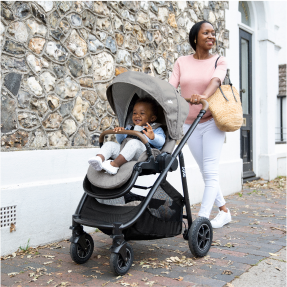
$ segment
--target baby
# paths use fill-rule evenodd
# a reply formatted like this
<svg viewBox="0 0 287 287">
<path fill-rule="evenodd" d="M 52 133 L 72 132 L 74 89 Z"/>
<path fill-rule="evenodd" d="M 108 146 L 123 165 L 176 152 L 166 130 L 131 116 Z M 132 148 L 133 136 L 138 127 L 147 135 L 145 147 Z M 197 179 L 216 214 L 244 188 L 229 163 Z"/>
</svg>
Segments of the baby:
<svg viewBox="0 0 287 287">
<path fill-rule="evenodd" d="M 100 151 L 96 156 L 91 158 L 88 162 L 95 170 L 99 171 L 103 169 L 108 173 L 112 175 L 116 174 L 118 171 L 120 166 L 129 161 L 133 160 L 137 160 L 146 149 L 145 145 L 138 139 L 134 139 L 133 136 L 129 136 L 124 134 L 117 134 L 116 137 L 118 143 L 112 142 L 107 142 L 101 147 Z M 160 150 L 163 146 L 165 142 L 165 134 L 161 126 L 153 130 L 152 125 L 154 125 L 157 118 L 157 106 L 155 101 L 150 98 L 142 98 L 137 100 L 133 109 L 132 119 L 134 126 L 129 125 L 125 128 L 121 127 L 117 127 L 113 130 L 116 132 L 126 130 L 133 130 L 142 132 L 147 137 L 148 141 L 151 146 Z M 129 139 L 121 150 L 121 144 L 125 138 Z"/>
</svg>

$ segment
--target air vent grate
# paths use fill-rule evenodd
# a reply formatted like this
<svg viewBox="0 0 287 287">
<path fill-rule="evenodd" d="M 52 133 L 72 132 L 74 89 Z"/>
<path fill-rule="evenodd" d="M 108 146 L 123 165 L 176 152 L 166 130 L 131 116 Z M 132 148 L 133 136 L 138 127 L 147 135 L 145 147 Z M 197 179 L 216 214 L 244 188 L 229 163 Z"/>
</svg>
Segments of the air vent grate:
<svg viewBox="0 0 287 287">
<path fill-rule="evenodd" d="M 1 228 L 4 227 L 10 226 L 12 223 L 15 224 L 16 224 L 16 206 L 8 206 L 6 207 L 1 207 L 0 211 L 1 219 Z"/>
</svg>

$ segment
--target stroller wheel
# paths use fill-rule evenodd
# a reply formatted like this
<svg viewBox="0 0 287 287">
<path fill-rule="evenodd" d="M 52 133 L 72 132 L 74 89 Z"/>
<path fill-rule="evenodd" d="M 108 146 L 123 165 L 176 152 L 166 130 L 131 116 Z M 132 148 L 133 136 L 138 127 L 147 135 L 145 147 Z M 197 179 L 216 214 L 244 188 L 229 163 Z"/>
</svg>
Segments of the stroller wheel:
<svg viewBox="0 0 287 287">
<path fill-rule="evenodd" d="M 70 248 L 70 254 L 73 261 L 79 264 L 82 264 L 88 261 L 92 254 L 94 249 L 94 242 L 92 238 L 89 234 L 86 233 L 85 236 L 86 243 L 88 247 L 87 250 L 84 250 L 79 243 L 71 243 Z"/>
<path fill-rule="evenodd" d="M 197 257 L 201 257 L 205 256 L 208 252 L 212 243 L 213 233 L 212 227 L 210 222 L 207 218 L 201 217 L 199 217 L 193 222 L 188 234 L 189 236 L 188 243 L 189 241 L 189 247 L 192 254 Z"/>
<path fill-rule="evenodd" d="M 110 266 L 113 273 L 114 271 L 114 274 L 123 276 L 123 275 L 127 273 L 131 266 L 133 262 L 134 257 L 133 250 L 130 244 L 126 243 L 127 261 L 126 263 L 125 261 L 119 253 L 112 253 L 110 257 Z"/>
</svg>

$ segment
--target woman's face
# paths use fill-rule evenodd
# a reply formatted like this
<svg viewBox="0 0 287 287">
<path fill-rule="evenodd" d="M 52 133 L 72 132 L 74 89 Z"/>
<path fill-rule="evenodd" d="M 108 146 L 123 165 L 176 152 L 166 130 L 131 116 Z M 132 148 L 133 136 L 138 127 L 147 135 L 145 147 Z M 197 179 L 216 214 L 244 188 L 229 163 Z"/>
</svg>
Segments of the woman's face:
<svg viewBox="0 0 287 287">
<path fill-rule="evenodd" d="M 215 37 L 215 32 L 212 25 L 208 23 L 203 23 L 198 33 L 196 44 L 196 46 L 201 48 L 205 50 L 210 50 L 213 46 L 216 40 Z"/>
</svg>

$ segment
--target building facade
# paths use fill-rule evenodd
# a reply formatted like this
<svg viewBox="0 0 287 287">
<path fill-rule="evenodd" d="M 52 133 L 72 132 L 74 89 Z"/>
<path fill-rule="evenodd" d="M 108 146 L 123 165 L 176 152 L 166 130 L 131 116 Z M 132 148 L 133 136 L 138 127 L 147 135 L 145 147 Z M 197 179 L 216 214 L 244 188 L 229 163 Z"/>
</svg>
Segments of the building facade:
<svg viewBox="0 0 287 287">
<path fill-rule="evenodd" d="M 259 177 L 270 180 L 279 175 L 286 175 L 286 116 L 280 126 L 279 119 L 283 117 L 285 112 L 277 114 L 279 103 L 277 98 L 279 95 L 279 85 L 284 86 L 282 70 L 281 81 L 279 84 L 279 73 L 280 65 L 286 65 L 286 24 L 285 16 L 286 14 L 286 2 L 252 1 L 238 1 L 240 3 L 230 2 L 230 21 L 230 28 L 233 32 L 230 38 L 231 47 L 226 53 L 231 65 L 234 65 L 233 71 L 237 73 L 235 77 L 238 81 L 237 85 L 240 89 L 241 93 L 244 117 L 246 119 L 240 133 L 240 143 L 241 141 L 240 153 L 243 160 L 243 178 Z M 282 140 L 278 141 L 276 134 L 279 128 L 282 133 Z M 285 101 L 283 94 L 281 104 L 286 107 L 286 91 L 285 93 Z M 240 12 L 236 14 L 236 8 Z"/>
<path fill-rule="evenodd" d="M 217 33 L 217 46 L 212 52 L 227 56 L 229 75 L 234 86 L 240 90 L 244 114 L 244 127 L 233 133 L 227 133 L 220 161 L 220 183 L 224 196 L 241 190 L 242 181 L 259 177 L 269 180 L 286 173 L 286 2 L 242 1 L 121 1 L 117 2 L 85 1 L 66 1 L 23 2 L 1 1 L 1 7 L 1 155 L 1 214 L 2 254 L 9 254 L 29 241 L 32 246 L 69 237 L 71 217 L 83 192 L 82 183 L 88 167 L 87 159 L 97 153 L 99 133 L 118 125 L 116 117 L 107 102 L 105 93 L 106 88 L 115 76 L 128 70 L 139 71 L 168 81 L 174 62 L 179 57 L 193 52 L 188 42 L 188 33 L 193 24 L 204 19 L 213 23 Z M 188 184 L 192 204 L 201 201 L 204 185 L 198 168 L 188 148 L 184 147 Z M 176 171 L 168 175 L 168 180 L 180 191 L 180 173 Z M 152 184 L 154 176 L 140 178 L 138 183 Z M 16 228 L 10 228 L 13 223 Z"/>
</svg>

